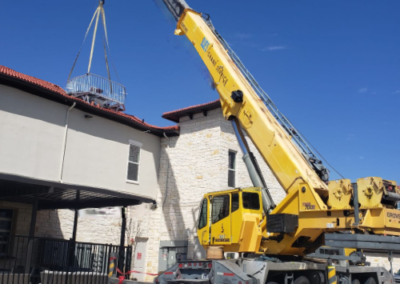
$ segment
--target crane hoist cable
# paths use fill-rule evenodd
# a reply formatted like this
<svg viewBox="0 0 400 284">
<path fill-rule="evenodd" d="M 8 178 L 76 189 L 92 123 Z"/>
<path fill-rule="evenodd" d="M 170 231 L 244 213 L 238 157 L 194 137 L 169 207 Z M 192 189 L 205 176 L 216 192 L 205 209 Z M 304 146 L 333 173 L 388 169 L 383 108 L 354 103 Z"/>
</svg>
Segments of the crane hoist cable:
<svg viewBox="0 0 400 284">
<path fill-rule="evenodd" d="M 106 24 L 106 20 L 104 6 L 105 0 L 100 0 L 99 5 L 95 11 L 86 32 L 82 43 L 74 62 L 69 74 L 68 79 L 69 81 L 71 76 L 82 49 L 90 30 L 93 23 L 95 21 L 94 29 L 92 39 L 89 61 L 88 65 L 87 74 L 89 74 L 91 69 L 92 62 L 95 43 L 98 26 L 99 19 L 101 14 L 102 23 L 104 29 L 105 37 L 103 42 L 105 61 L 107 70 L 108 78 L 111 82 L 111 77 L 108 60 L 107 53 L 107 47 L 110 53 L 110 48 L 109 46 L 107 29 Z M 112 65 L 118 79 L 119 80 L 118 74 L 112 60 L 111 61 Z"/>
</svg>

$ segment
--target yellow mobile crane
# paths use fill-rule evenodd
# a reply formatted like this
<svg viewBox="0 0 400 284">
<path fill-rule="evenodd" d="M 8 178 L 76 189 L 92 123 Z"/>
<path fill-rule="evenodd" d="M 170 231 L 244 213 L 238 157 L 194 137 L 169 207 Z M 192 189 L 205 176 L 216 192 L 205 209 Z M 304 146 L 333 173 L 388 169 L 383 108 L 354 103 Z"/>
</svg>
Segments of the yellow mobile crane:
<svg viewBox="0 0 400 284">
<path fill-rule="evenodd" d="M 385 269 L 368 267 L 337 267 L 337 271 L 332 267 L 311 262 L 301 261 L 302 257 L 324 244 L 334 247 L 349 247 L 357 249 L 371 249 L 385 251 L 400 251 L 400 215 L 395 205 L 400 199 L 400 192 L 395 182 L 376 177 L 361 178 L 353 185 L 348 178 L 329 182 L 329 172 L 302 136 L 282 113 L 276 107 L 233 51 L 213 26 L 208 16 L 192 10 L 184 0 L 162 0 L 177 22 L 176 35 L 185 35 L 193 45 L 208 69 L 219 94 L 224 117 L 231 121 L 244 156 L 244 160 L 254 187 L 207 193 L 201 203 L 200 214 L 197 232 L 201 245 L 206 248 L 220 245 L 227 252 L 236 252 L 262 256 L 256 261 L 252 258 L 242 258 L 238 261 L 230 260 L 179 263 L 158 277 L 155 282 L 170 283 L 202 282 L 207 283 L 255 283 L 316 284 L 337 281 L 341 283 L 391 283 L 392 277 Z M 246 142 L 245 133 L 250 138 L 288 195 L 279 204 L 275 205 L 259 168 Z"/>
</svg>

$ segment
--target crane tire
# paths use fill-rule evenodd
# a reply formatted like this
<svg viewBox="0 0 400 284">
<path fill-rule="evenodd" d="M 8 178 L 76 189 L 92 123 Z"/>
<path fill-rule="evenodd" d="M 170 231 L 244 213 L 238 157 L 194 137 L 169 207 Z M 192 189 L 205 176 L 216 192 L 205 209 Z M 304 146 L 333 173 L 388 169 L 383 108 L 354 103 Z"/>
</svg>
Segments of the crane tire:
<svg viewBox="0 0 400 284">
<path fill-rule="evenodd" d="M 376 284 L 376 280 L 372 277 L 370 277 L 363 283 L 366 284 Z"/>
<path fill-rule="evenodd" d="M 299 277 L 295 279 L 294 284 L 310 284 L 310 282 L 308 278 L 304 276 L 299 276 Z"/>
<path fill-rule="evenodd" d="M 352 284 L 361 284 L 361 282 L 357 279 L 353 279 L 351 283 Z"/>
<path fill-rule="evenodd" d="M 279 284 L 276 282 L 269 282 L 266 284 Z"/>
</svg>

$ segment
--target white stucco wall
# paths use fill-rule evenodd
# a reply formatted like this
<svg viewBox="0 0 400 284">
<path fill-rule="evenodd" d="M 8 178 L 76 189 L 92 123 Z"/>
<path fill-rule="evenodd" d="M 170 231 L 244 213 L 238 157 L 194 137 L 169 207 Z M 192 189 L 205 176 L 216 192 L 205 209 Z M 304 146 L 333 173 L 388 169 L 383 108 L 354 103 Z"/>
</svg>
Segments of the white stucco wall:
<svg viewBox="0 0 400 284">
<path fill-rule="evenodd" d="M 83 112 L 74 108 L 70 115 L 69 125 L 63 175 L 63 179 L 65 183 L 77 184 L 82 184 L 94 187 L 103 188 L 154 198 L 158 190 L 158 183 L 157 179 L 159 166 L 160 138 L 158 137 L 100 117 L 95 116 L 89 119 L 85 118 Z M 127 181 L 127 172 L 129 149 L 129 140 L 137 141 L 142 144 L 139 165 L 139 179 L 138 183 L 134 183 Z"/>
<path fill-rule="evenodd" d="M 3 173 L 13 174 L 45 180 L 58 181 L 58 177 L 61 163 L 61 152 L 63 137 L 63 126 L 65 122 L 65 117 L 66 107 L 62 105 L 37 97 L 7 86 L 0 85 L 0 172 Z"/>
<path fill-rule="evenodd" d="M 0 85 L 0 173 L 15 175 L 53 182 L 60 182 L 60 177 L 65 184 L 78 185 L 124 192 L 154 199 L 158 191 L 157 175 L 159 166 L 160 138 L 151 134 L 142 132 L 122 124 L 93 115 L 92 118 L 85 118 L 85 113 L 75 108 L 70 112 L 65 154 L 63 175 L 61 175 L 66 116 L 68 107 L 10 87 Z M 127 182 L 127 173 L 129 149 L 129 139 L 142 143 L 138 183 Z"/>
</svg>

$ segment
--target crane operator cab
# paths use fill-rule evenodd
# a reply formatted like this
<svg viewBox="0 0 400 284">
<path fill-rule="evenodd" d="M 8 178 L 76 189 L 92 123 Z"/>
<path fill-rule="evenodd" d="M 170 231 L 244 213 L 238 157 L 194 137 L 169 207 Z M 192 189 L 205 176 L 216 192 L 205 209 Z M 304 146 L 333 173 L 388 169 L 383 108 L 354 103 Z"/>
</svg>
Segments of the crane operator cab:
<svg viewBox="0 0 400 284">
<path fill-rule="evenodd" d="M 265 217 L 263 213 L 261 194 L 260 188 L 253 187 L 244 189 L 236 189 L 210 193 L 206 194 L 201 202 L 200 213 L 197 231 L 200 243 L 205 248 L 212 246 L 223 246 L 225 251 L 238 252 L 253 252 L 258 251 L 262 237 L 262 225 L 265 229 Z"/>
</svg>

